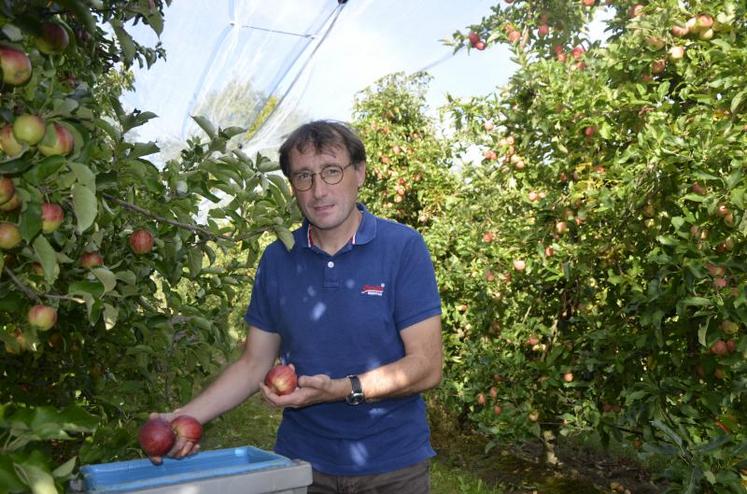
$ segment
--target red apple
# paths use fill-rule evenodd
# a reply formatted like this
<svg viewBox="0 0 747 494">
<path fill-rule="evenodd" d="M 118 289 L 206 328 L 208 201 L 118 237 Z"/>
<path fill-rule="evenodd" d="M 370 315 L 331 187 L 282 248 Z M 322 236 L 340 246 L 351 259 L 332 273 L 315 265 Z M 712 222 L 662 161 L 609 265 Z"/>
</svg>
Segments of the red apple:
<svg viewBox="0 0 747 494">
<path fill-rule="evenodd" d="M 563 374 L 563 381 L 568 382 L 566 383 L 573 382 L 573 372 L 565 372 L 567 373 Z"/>
<path fill-rule="evenodd" d="M 631 18 L 637 17 L 641 15 L 642 15 L 644 7 L 642 4 L 636 4 L 632 6 L 631 6 L 628 12 L 628 16 Z"/>
<path fill-rule="evenodd" d="M 707 14 L 699 14 L 696 18 L 696 26 L 699 31 L 703 32 L 709 30 L 713 27 L 714 21 L 713 17 Z"/>
<path fill-rule="evenodd" d="M 60 205 L 53 203 L 43 203 L 41 216 L 42 218 L 42 229 L 44 233 L 51 233 L 57 230 L 64 220 L 64 213 L 62 208 Z"/>
<path fill-rule="evenodd" d="M 473 47 L 480 41 L 480 37 L 478 33 L 477 33 L 473 31 L 468 34 L 469 43 L 470 42 Z"/>
<path fill-rule="evenodd" d="M 0 249 L 9 250 L 18 246 L 21 242 L 22 238 L 18 226 L 12 223 L 2 222 L 4 223 L 0 223 Z"/>
<path fill-rule="evenodd" d="M 593 137 L 596 132 L 596 128 L 593 126 L 586 126 L 584 130 L 584 135 L 586 138 L 590 138 Z"/>
<path fill-rule="evenodd" d="M 485 395 L 483 394 L 485 393 L 479 393 L 476 398 L 476 401 L 478 405 L 483 406 L 487 403 L 487 400 Z"/>
<path fill-rule="evenodd" d="M 495 405 L 493 409 L 495 415 L 501 415 L 502 411 L 502 407 L 499 405 Z"/>
<path fill-rule="evenodd" d="M 561 235 L 565 234 L 568 230 L 568 227 L 566 222 L 564 221 L 560 221 L 555 223 L 555 230 L 557 234 Z"/>
<path fill-rule="evenodd" d="M 486 44 L 482 41 L 478 41 L 475 45 L 474 48 L 481 51 L 485 49 L 486 48 Z"/>
<path fill-rule="evenodd" d="M 146 229 L 137 229 L 129 236 L 129 243 L 132 250 L 135 254 L 146 254 L 152 251 L 154 240 L 152 233 Z"/>
<path fill-rule="evenodd" d="M 685 49 L 684 46 L 675 45 L 670 48 L 669 52 L 669 56 L 671 60 L 676 61 L 683 59 L 685 53 Z"/>
<path fill-rule="evenodd" d="M 689 31 L 688 27 L 679 25 L 673 25 L 670 31 L 674 37 L 686 37 L 689 32 Z"/>
<path fill-rule="evenodd" d="M 497 159 L 497 155 L 495 151 L 491 150 L 485 150 L 483 154 L 484 158 L 490 161 L 493 161 Z"/>
<path fill-rule="evenodd" d="M 17 117 L 13 124 L 13 134 L 18 141 L 30 145 L 34 145 L 41 141 L 45 134 L 46 129 L 45 122 L 42 118 L 37 115 L 29 114 L 24 114 Z"/>
<path fill-rule="evenodd" d="M 526 268 L 526 264 L 524 260 L 518 259 L 517 259 L 513 261 L 513 267 L 518 271 L 522 271 Z"/>
<path fill-rule="evenodd" d="M 539 37 L 544 37 L 548 35 L 550 30 L 549 26 L 550 25 L 542 23 L 538 28 L 537 32 Z"/>
<path fill-rule="evenodd" d="M 515 30 L 511 30 L 510 32 L 509 30 L 507 37 L 509 42 L 513 44 L 517 42 L 521 37 L 521 33 L 519 31 Z"/>
<path fill-rule="evenodd" d="M 24 146 L 18 142 L 14 134 L 12 125 L 8 124 L 0 128 L 0 146 L 4 152 L 9 157 L 15 157 L 20 155 L 24 150 Z"/>
<path fill-rule="evenodd" d="M 4 45 L 0 45 L 0 65 L 3 75 L 3 81 L 7 84 L 14 86 L 22 85 L 30 79 L 32 72 L 32 66 L 30 60 L 26 54 L 22 51 L 12 47 Z"/>
<path fill-rule="evenodd" d="M 707 193 L 707 189 L 702 185 L 697 182 L 696 182 L 692 184 L 691 189 L 693 193 L 700 195 L 704 195 Z"/>
<path fill-rule="evenodd" d="M 65 50 L 69 44 L 70 39 L 67 30 L 60 24 L 53 22 L 45 22 L 41 24 L 40 31 L 40 35 L 36 39 L 36 47 L 43 53 L 48 54 L 56 54 Z"/>
<path fill-rule="evenodd" d="M 289 365 L 280 364 L 269 370 L 265 377 L 264 382 L 273 392 L 279 395 L 286 395 L 291 393 L 297 388 L 297 376 L 293 368 Z"/>
<path fill-rule="evenodd" d="M 582 5 L 586 7 L 591 7 L 595 5 L 596 1 L 597 0 L 582 0 Z"/>
<path fill-rule="evenodd" d="M 45 156 L 66 155 L 73 151 L 74 143 L 74 139 L 72 133 L 64 126 L 56 122 L 48 124 L 44 137 L 38 146 L 39 151 Z"/>
<path fill-rule="evenodd" d="M 718 339 L 711 345 L 710 350 L 711 353 L 718 356 L 723 356 L 729 354 L 728 348 L 726 344 L 722 339 Z"/>
<path fill-rule="evenodd" d="M 535 336 L 530 336 L 526 341 L 527 346 L 529 346 L 533 347 L 538 344 L 539 344 L 540 340 Z"/>
<path fill-rule="evenodd" d="M 585 49 L 581 46 L 577 46 L 572 49 L 571 53 L 573 57 L 577 60 L 581 58 L 585 52 Z"/>
<path fill-rule="evenodd" d="M 12 198 L 15 193 L 15 187 L 13 182 L 11 178 L 3 176 L 0 176 L 0 205 L 1 205 L 7 202 Z"/>
<path fill-rule="evenodd" d="M 27 315 L 28 322 L 33 327 L 41 331 L 45 331 L 54 326 L 57 320 L 57 309 L 42 304 L 38 304 L 30 308 Z"/>
<path fill-rule="evenodd" d="M 150 419 L 141 426 L 138 435 L 138 441 L 141 447 L 148 456 L 155 457 L 165 456 L 171 449 L 176 441 L 176 435 L 167 421 L 159 417 Z"/>
<path fill-rule="evenodd" d="M 0 205 L 0 211 L 9 212 L 18 209 L 22 203 L 20 198 L 18 194 L 14 193 L 10 199 L 6 202 Z"/>
<path fill-rule="evenodd" d="M 180 415 L 171 421 L 171 427 L 178 437 L 183 437 L 189 441 L 198 442 L 202 436 L 203 430 L 202 424 L 194 418 L 188 415 Z"/>
<path fill-rule="evenodd" d="M 659 50 L 665 46 L 665 41 L 661 37 L 655 36 L 650 36 L 646 38 L 646 42 L 648 46 L 655 50 Z"/>
<path fill-rule="evenodd" d="M 658 59 L 660 60 L 656 60 L 651 63 L 651 72 L 654 74 L 659 74 L 663 73 L 666 67 L 666 60 L 662 59 Z"/>
<path fill-rule="evenodd" d="M 104 264 L 104 260 L 99 252 L 86 252 L 80 256 L 79 262 L 82 268 L 89 269 L 100 266 Z"/>
<path fill-rule="evenodd" d="M 728 353 L 732 353 L 737 350 L 736 349 L 737 347 L 737 343 L 735 339 L 730 339 L 726 341 L 726 345 Z"/>
</svg>

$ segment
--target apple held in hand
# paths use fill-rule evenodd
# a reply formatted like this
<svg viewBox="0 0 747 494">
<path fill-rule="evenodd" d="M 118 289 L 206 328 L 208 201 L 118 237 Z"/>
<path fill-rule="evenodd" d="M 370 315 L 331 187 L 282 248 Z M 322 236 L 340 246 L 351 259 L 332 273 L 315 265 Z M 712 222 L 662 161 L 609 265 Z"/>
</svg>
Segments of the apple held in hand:
<svg viewBox="0 0 747 494">
<path fill-rule="evenodd" d="M 285 365 L 281 364 L 274 367 L 266 374 L 264 381 L 265 385 L 269 387 L 273 392 L 279 395 L 284 395 L 292 393 L 297 388 L 297 376 L 294 369 L 289 365 Z"/>
<path fill-rule="evenodd" d="M 203 428 L 201 423 L 194 418 L 188 415 L 180 415 L 171 421 L 171 427 L 177 436 L 178 437 L 183 437 L 189 441 L 198 442 L 202 436 Z"/>
<path fill-rule="evenodd" d="M 151 252 L 154 242 L 153 234 L 148 229 L 137 229 L 129 236 L 129 243 L 131 248 L 134 253 L 139 255 Z"/>
<path fill-rule="evenodd" d="M 138 435 L 138 441 L 141 447 L 146 454 L 151 457 L 158 457 L 166 455 L 171 449 L 176 441 L 176 435 L 172 429 L 171 425 L 164 419 L 157 417 L 148 420 L 140 429 Z"/>
</svg>

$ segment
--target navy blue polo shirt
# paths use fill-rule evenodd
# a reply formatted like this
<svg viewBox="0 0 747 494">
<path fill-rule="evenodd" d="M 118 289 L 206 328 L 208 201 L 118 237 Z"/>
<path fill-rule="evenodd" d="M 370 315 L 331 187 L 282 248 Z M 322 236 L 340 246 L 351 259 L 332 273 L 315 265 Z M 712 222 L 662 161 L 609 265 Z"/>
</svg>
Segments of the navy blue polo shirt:
<svg viewBox="0 0 747 494">
<path fill-rule="evenodd" d="M 398 360 L 406 355 L 399 331 L 440 313 L 441 309 L 433 266 L 422 236 L 410 227 L 374 216 L 359 204 L 362 220 L 355 235 L 347 245 L 334 255 L 327 254 L 312 244 L 307 221 L 294 232 L 295 245 L 289 252 L 278 240 L 267 247 L 259 263 L 250 303 L 245 318 L 247 323 L 265 331 L 281 335 L 281 359 L 294 364 L 299 375 L 327 374 L 333 379 L 364 372 Z M 284 410 L 275 448 L 279 454 L 308 461 L 316 470 L 333 475 L 353 475 L 383 473 L 406 467 L 433 456 L 423 398 L 418 394 L 352 406 L 343 401 Z"/>
</svg>

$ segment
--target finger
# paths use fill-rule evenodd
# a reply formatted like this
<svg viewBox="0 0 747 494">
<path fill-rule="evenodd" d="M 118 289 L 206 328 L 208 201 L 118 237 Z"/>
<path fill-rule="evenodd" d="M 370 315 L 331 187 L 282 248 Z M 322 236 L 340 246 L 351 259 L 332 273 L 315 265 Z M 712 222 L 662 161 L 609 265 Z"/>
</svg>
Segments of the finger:
<svg viewBox="0 0 747 494">
<path fill-rule="evenodd" d="M 149 457 L 150 461 L 154 464 L 156 465 L 160 465 L 162 462 L 162 457 L 158 456 L 152 456 L 154 457 Z"/>
</svg>

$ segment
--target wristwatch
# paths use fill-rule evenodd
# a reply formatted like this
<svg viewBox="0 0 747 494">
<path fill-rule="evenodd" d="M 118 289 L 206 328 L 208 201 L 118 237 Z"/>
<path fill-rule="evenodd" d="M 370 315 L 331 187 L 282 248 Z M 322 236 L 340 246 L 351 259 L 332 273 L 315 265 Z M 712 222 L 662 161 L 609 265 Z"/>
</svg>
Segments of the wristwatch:
<svg viewBox="0 0 747 494">
<path fill-rule="evenodd" d="M 346 397 L 346 402 L 350 405 L 358 405 L 364 402 L 365 398 L 360 381 L 358 377 L 354 375 L 350 375 L 346 377 L 350 380 L 352 390 Z"/>
</svg>

